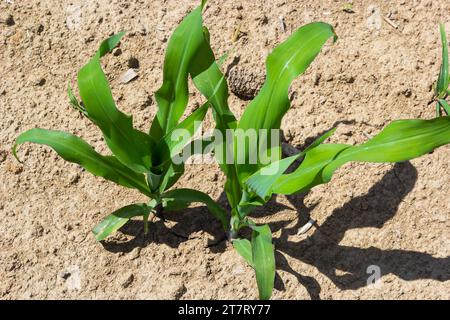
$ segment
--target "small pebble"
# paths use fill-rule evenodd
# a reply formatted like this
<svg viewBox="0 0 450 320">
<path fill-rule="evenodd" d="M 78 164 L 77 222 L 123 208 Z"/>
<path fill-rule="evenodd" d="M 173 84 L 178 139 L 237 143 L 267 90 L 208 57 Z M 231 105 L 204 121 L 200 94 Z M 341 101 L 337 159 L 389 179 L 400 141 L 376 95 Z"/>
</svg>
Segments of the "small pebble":
<svg viewBox="0 0 450 320">
<path fill-rule="evenodd" d="M 36 32 L 39 36 L 44 30 L 44 27 L 41 23 L 37 28 Z"/>
<path fill-rule="evenodd" d="M 32 76 L 31 75 L 30 80 L 31 85 L 36 86 L 42 86 L 46 83 L 46 79 L 40 76 Z"/>
<path fill-rule="evenodd" d="M 140 247 L 137 247 L 135 248 L 130 252 L 129 257 L 130 260 L 134 260 L 140 257 L 141 249 Z"/>
<path fill-rule="evenodd" d="M 122 288 L 126 288 L 130 286 L 134 280 L 134 275 L 130 273 L 131 274 L 129 274 L 124 277 L 123 278 L 120 284 Z"/>
<path fill-rule="evenodd" d="M 285 21 L 283 16 L 279 16 L 279 19 L 280 27 L 283 33 L 284 32 L 286 31 L 286 26 Z"/>
<path fill-rule="evenodd" d="M 316 73 L 314 76 L 314 85 L 317 86 L 319 85 L 321 77 L 322 76 L 321 73 Z"/>
<path fill-rule="evenodd" d="M 8 26 L 13 26 L 15 23 L 13 16 L 10 14 L 2 14 L 0 17 L 0 23 L 6 24 Z"/>
<path fill-rule="evenodd" d="M 132 57 L 128 59 L 128 66 L 129 68 L 138 69 L 140 65 L 138 59 L 134 57 Z"/>
<path fill-rule="evenodd" d="M 7 152 L 4 150 L 0 150 L 0 163 L 1 163 L 5 161 L 7 156 Z"/>
<path fill-rule="evenodd" d="M 69 184 L 74 184 L 78 182 L 80 178 L 80 177 L 79 173 L 73 173 L 69 175 Z"/>
<path fill-rule="evenodd" d="M 406 97 L 408 98 L 411 97 L 412 93 L 411 89 L 407 88 L 408 89 L 403 90 L 402 94 Z"/>
<path fill-rule="evenodd" d="M 138 77 L 138 76 L 137 72 L 133 69 L 129 68 L 131 69 L 129 69 L 121 75 L 120 80 L 120 82 L 125 84 L 133 80 Z"/>
<path fill-rule="evenodd" d="M 7 171 L 8 171 L 14 174 L 20 174 L 23 170 L 23 166 L 15 163 L 9 162 L 6 167 Z"/>
<path fill-rule="evenodd" d="M 71 276 L 71 273 L 69 271 L 65 270 L 64 270 L 60 272 L 58 276 L 63 279 L 66 280 Z"/>
<path fill-rule="evenodd" d="M 116 56 L 118 56 L 122 54 L 122 50 L 119 48 L 115 48 L 113 51 L 113 55 Z"/>
</svg>

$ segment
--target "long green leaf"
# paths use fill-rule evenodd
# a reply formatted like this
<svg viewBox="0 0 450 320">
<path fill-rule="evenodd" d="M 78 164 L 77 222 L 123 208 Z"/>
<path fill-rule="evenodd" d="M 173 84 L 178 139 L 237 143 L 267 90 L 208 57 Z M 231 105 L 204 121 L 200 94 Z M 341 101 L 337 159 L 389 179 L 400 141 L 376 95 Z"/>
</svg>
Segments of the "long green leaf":
<svg viewBox="0 0 450 320">
<path fill-rule="evenodd" d="M 223 80 L 224 76 L 219 67 L 209 43 L 205 36 L 198 51 L 194 57 L 194 62 L 191 66 L 190 71 L 194 84 L 199 91 L 206 97 L 213 108 L 216 122 L 219 128 L 236 128 L 236 118 L 229 108 L 228 103 L 228 98 L 229 96 L 227 83 Z M 207 32 L 206 28 L 203 29 Z"/>
<path fill-rule="evenodd" d="M 272 53 L 267 57 L 266 66 L 266 81 L 258 94 L 245 110 L 238 124 L 238 128 L 243 130 L 278 129 L 284 114 L 288 111 L 290 104 L 288 97 L 288 91 L 292 81 L 305 71 L 320 51 L 327 40 L 335 35 L 333 28 L 329 24 L 318 22 L 311 23 L 300 28 L 284 42 L 274 49 Z M 249 155 L 257 153 L 259 149 L 259 145 L 250 145 L 246 148 L 245 157 L 245 163 L 237 166 L 240 181 L 244 181 L 244 179 L 256 171 L 262 165 L 258 164 L 250 164 L 248 160 Z M 268 148 L 268 154 L 280 154 L 279 147 Z"/>
<path fill-rule="evenodd" d="M 207 28 L 204 28 L 204 40 L 196 55 L 190 71 L 194 84 L 197 88 L 208 100 L 213 110 L 213 116 L 216 124 L 216 128 L 225 138 L 227 129 L 235 129 L 237 122 L 235 116 L 231 111 L 228 104 L 228 87 L 223 74 L 220 69 L 219 64 L 216 60 L 208 39 L 209 35 Z M 226 155 L 233 146 L 227 145 L 226 141 L 215 141 L 215 156 L 220 166 L 227 178 L 225 185 L 225 190 L 231 206 L 234 207 L 238 204 L 241 196 L 241 187 L 237 175 L 235 165 L 226 161 Z"/>
<path fill-rule="evenodd" d="M 185 119 L 169 131 L 158 143 L 155 149 L 155 156 L 158 156 L 158 163 L 169 161 L 172 156 L 179 154 L 192 138 L 199 127 L 198 126 L 204 118 L 207 112 L 209 104 L 205 103 Z M 178 130 L 182 130 L 189 135 L 182 138 L 187 141 L 179 141 L 174 135 Z"/>
<path fill-rule="evenodd" d="M 155 149 L 154 155 L 157 156 L 157 163 L 161 163 L 158 167 L 161 171 L 164 177 L 160 187 L 160 191 L 163 192 L 175 183 L 184 171 L 184 163 L 186 154 L 185 152 L 193 150 L 194 153 L 190 152 L 189 156 L 199 152 L 203 155 L 205 149 L 209 144 L 201 140 L 201 146 L 200 150 L 195 149 L 199 144 L 194 141 L 189 142 L 197 131 L 208 110 L 209 103 L 207 102 L 184 120 L 178 124 L 163 137 Z M 223 76 L 212 93 L 213 98 L 224 79 Z M 176 159 L 183 162 L 181 163 L 176 162 L 174 157 L 182 155 L 182 159 Z"/>
<path fill-rule="evenodd" d="M 450 115 L 450 105 L 448 103 L 445 99 L 440 99 L 439 98 L 438 103 L 444 110 L 447 115 Z"/>
<path fill-rule="evenodd" d="M 448 45 L 446 37 L 445 28 L 443 24 L 440 24 L 440 31 L 442 47 L 442 60 L 440 70 L 436 87 L 436 96 L 439 98 L 443 98 L 447 94 L 447 90 L 449 85 L 450 78 L 449 77 L 449 72 L 448 49 Z"/>
<path fill-rule="evenodd" d="M 160 155 L 162 161 L 167 161 L 177 155 L 186 147 L 187 143 L 194 135 L 198 129 L 201 122 L 204 118 L 210 104 L 208 101 L 199 108 L 184 120 L 178 124 L 165 135 L 158 144 L 156 148 L 156 154 Z M 225 78 L 222 76 L 216 84 L 208 98 L 213 100 L 218 92 L 219 92 L 223 82 L 225 82 Z M 178 137 L 181 132 L 185 137 Z M 179 138 L 183 138 L 181 142 Z"/>
<path fill-rule="evenodd" d="M 297 169 L 290 173 L 279 176 L 273 185 L 272 192 L 278 194 L 291 194 L 308 190 L 315 185 L 323 182 L 317 178 L 322 176 L 320 174 L 325 166 L 327 165 L 343 150 L 350 147 L 349 145 L 341 144 L 323 144 L 314 148 L 307 152 L 305 158 Z"/>
<path fill-rule="evenodd" d="M 189 69 L 192 64 L 193 59 L 203 40 L 202 21 L 201 13 L 202 7 L 199 6 L 183 19 L 172 35 L 169 41 L 166 52 L 163 71 L 163 84 L 155 95 L 159 108 L 156 116 L 151 126 L 150 135 L 158 140 L 177 125 L 185 110 L 188 100 L 188 79 Z"/>
<path fill-rule="evenodd" d="M 329 182 L 336 169 L 348 162 L 354 161 L 361 162 L 400 162 L 415 158 L 427 153 L 440 146 L 450 143 L 450 117 L 441 117 L 430 120 L 401 120 L 395 121 L 390 124 L 376 136 L 364 144 L 355 146 L 335 144 L 325 144 L 311 150 L 306 154 L 305 159 L 293 173 L 282 175 L 276 182 L 273 188 L 273 192 L 279 194 L 291 194 L 306 191 L 317 185 Z"/>
<path fill-rule="evenodd" d="M 117 210 L 112 213 L 106 217 L 99 223 L 96 225 L 92 231 L 94 234 L 97 241 L 101 241 L 111 234 L 119 229 L 124 225 L 132 218 L 138 216 L 148 216 L 153 207 L 143 203 L 128 205 Z"/>
<path fill-rule="evenodd" d="M 78 85 L 80 93 L 84 106 L 89 117 L 101 130 L 108 146 L 120 162 L 137 172 L 146 173 L 151 165 L 151 156 L 152 140 L 147 134 L 134 129 L 131 116 L 126 115 L 117 109 L 106 77 L 100 65 L 100 58 L 115 47 L 124 33 L 120 33 L 111 37 L 103 42 L 95 55 L 78 73 Z"/>
<path fill-rule="evenodd" d="M 253 269 L 254 267 L 252 249 L 252 245 L 250 241 L 246 239 L 234 239 L 232 242 L 233 246 L 235 249 L 244 259 Z"/>
<path fill-rule="evenodd" d="M 161 193 L 168 189 L 176 183 L 181 175 L 184 173 L 184 162 L 180 164 L 175 164 L 171 161 L 168 169 L 164 169 L 165 174 L 162 182 L 159 189 Z M 181 154 L 185 154 L 188 153 L 192 156 L 199 153 L 200 154 L 205 155 L 207 150 L 211 148 L 212 141 L 208 141 L 203 139 L 196 139 L 185 146 Z M 201 145 L 201 148 L 196 148 L 197 145 Z"/>
<path fill-rule="evenodd" d="M 249 189 L 257 194 L 262 199 L 268 200 L 272 194 L 272 187 L 287 169 L 298 159 L 305 155 L 309 151 L 317 147 L 334 133 L 336 129 L 334 128 L 318 138 L 303 151 L 298 154 L 274 162 L 260 169 L 251 176 L 249 178 L 245 183 L 245 184 Z M 284 183 L 290 179 L 284 179 Z M 292 178 L 297 181 L 298 177 Z M 289 176 L 288 174 L 283 177 Z M 302 177 L 301 181 L 304 181 Z"/>
<path fill-rule="evenodd" d="M 47 145 L 54 149 L 62 158 L 70 162 L 77 163 L 94 175 L 99 176 L 123 186 L 137 189 L 147 196 L 151 194 L 145 182 L 144 175 L 134 172 L 120 162 L 113 156 L 104 156 L 97 153 L 90 145 L 80 138 L 65 132 L 48 130 L 36 128 L 24 132 L 19 135 L 13 148 L 13 152 L 16 157 L 16 150 L 19 145 L 23 143 L 28 142 Z"/>
<path fill-rule="evenodd" d="M 261 226 L 252 226 L 253 231 L 251 241 L 253 266 L 254 266 L 260 299 L 265 300 L 270 299 L 274 285 L 275 273 L 275 265 L 274 248 L 272 242 L 272 236 L 271 231 L 268 225 L 263 225 Z"/>
<path fill-rule="evenodd" d="M 168 191 L 160 196 L 166 201 L 170 201 L 171 198 L 174 201 L 178 201 L 186 204 L 190 203 L 199 202 L 205 204 L 210 212 L 221 222 L 225 230 L 228 230 L 229 224 L 229 218 L 225 210 L 217 203 L 213 200 L 206 194 L 196 190 L 183 188 L 181 189 L 176 189 Z"/>
<path fill-rule="evenodd" d="M 375 162 L 399 162 L 409 160 L 418 157 L 427 153 L 442 145 L 450 143 L 450 117 L 441 117 L 430 120 L 401 120 L 395 121 L 390 124 L 376 136 L 367 142 L 361 145 L 348 148 L 339 154 L 323 171 L 323 179 L 329 182 L 333 173 L 337 168 L 350 161 Z"/>
</svg>

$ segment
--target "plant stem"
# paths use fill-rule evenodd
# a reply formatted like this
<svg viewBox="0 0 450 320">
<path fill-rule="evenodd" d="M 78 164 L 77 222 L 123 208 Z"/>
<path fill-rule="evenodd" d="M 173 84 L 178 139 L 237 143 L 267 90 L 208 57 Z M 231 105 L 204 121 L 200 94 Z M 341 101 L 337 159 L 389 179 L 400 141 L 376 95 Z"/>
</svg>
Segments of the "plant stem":
<svg viewBox="0 0 450 320">
<path fill-rule="evenodd" d="M 237 238 L 238 234 L 241 224 L 241 220 L 237 211 L 238 210 L 233 209 L 231 213 L 230 225 L 230 229 L 227 233 L 227 236 L 230 241 L 236 238 Z"/>
<path fill-rule="evenodd" d="M 229 230 L 227 233 L 227 238 L 230 242 L 231 241 L 235 239 L 237 239 L 238 235 L 237 232 L 236 232 L 233 230 Z"/>
<path fill-rule="evenodd" d="M 143 217 L 144 227 L 144 235 L 147 235 L 148 233 L 148 222 L 149 214 L 145 214 Z"/>
</svg>

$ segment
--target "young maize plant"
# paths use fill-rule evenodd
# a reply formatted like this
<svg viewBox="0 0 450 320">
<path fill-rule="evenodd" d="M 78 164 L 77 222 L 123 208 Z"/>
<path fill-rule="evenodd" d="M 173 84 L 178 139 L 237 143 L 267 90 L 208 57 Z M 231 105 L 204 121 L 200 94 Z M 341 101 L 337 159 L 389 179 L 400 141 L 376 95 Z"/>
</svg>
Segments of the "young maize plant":
<svg viewBox="0 0 450 320">
<path fill-rule="evenodd" d="M 300 28 L 281 44 L 266 59 L 266 81 L 258 94 L 249 104 L 238 122 L 228 105 L 228 86 L 210 45 L 210 35 L 202 20 L 202 12 L 206 0 L 189 14 L 175 30 L 168 44 L 164 65 L 163 86 L 155 93 L 159 109 L 148 134 L 134 129 L 131 118 L 116 108 L 105 76 L 100 65 L 100 58 L 118 44 L 122 34 L 116 35 L 103 42 L 95 56 L 78 74 L 78 85 L 83 104 L 77 102 L 69 87 L 69 97 L 74 106 L 101 129 L 113 156 L 103 156 L 95 152 L 86 142 L 68 133 L 38 129 L 27 130 L 18 137 L 14 150 L 20 143 L 33 142 L 48 145 L 67 161 L 78 163 L 92 173 L 127 187 L 136 188 L 151 199 L 148 203 L 131 205 L 120 209 L 108 216 L 93 230 L 100 241 L 135 216 L 143 216 L 145 222 L 151 212 L 166 209 L 180 209 L 193 202 L 203 202 L 222 224 L 237 251 L 255 271 L 260 299 L 270 299 L 275 276 L 275 262 L 271 231 L 268 225 L 256 225 L 248 216 L 255 207 L 264 205 L 274 193 L 286 195 L 307 191 L 317 185 L 329 182 L 335 170 L 349 161 L 370 162 L 396 162 L 409 160 L 427 153 L 442 145 L 450 143 L 450 117 L 440 117 L 430 120 L 397 120 L 386 126 L 377 136 L 358 146 L 322 143 L 333 133 L 334 129 L 325 134 L 300 153 L 283 159 L 279 143 L 275 146 L 267 144 L 272 135 L 264 132 L 280 129 L 281 121 L 290 106 L 288 91 L 292 81 L 306 70 L 330 38 L 336 39 L 333 28 L 328 24 L 319 22 L 311 23 Z M 172 135 L 178 129 L 185 129 L 192 137 L 196 129 L 196 122 L 203 119 L 209 106 L 211 105 L 217 131 L 225 138 L 232 132 L 232 140 L 215 140 L 213 144 L 215 157 L 226 177 L 225 190 L 231 209 L 229 215 L 207 195 L 195 190 L 185 189 L 168 190 L 182 174 L 184 166 L 173 160 L 191 145 L 184 147 Z M 183 121 L 179 121 L 185 110 L 188 98 L 188 75 L 192 78 L 194 85 L 208 101 Z M 448 62 L 445 54 L 437 88 L 439 99 L 445 99 L 448 85 Z M 256 143 L 250 143 L 249 139 L 239 140 L 238 132 L 256 132 Z M 257 162 L 249 161 L 255 153 L 269 154 L 270 162 L 257 158 Z M 238 237 L 242 228 L 251 228 L 251 240 Z M 297 159 L 302 161 L 291 173 L 284 173 Z M 446 105 L 437 100 L 444 109 Z"/>
<path fill-rule="evenodd" d="M 164 209 L 175 209 L 186 206 L 194 202 L 204 203 L 212 214 L 216 216 L 227 230 L 229 221 L 224 210 L 206 194 L 192 189 L 178 189 L 167 191 L 177 181 L 184 171 L 184 165 L 172 162 L 172 156 L 180 152 L 184 145 L 178 141 L 170 140 L 171 133 L 178 129 L 186 130 L 191 137 L 198 128 L 208 109 L 207 102 L 180 122 L 188 102 L 188 77 L 190 72 L 202 72 L 201 68 L 196 64 L 198 51 L 204 44 L 204 36 L 202 28 L 201 13 L 202 8 L 197 8 L 194 12 L 187 16 L 175 30 L 168 44 L 164 63 L 162 87 L 155 93 L 158 110 L 150 129 L 149 133 L 139 131 L 133 127 L 132 117 L 123 113 L 117 109 L 106 77 L 100 65 L 100 58 L 109 52 L 117 45 L 124 34 L 117 34 L 104 41 L 94 56 L 78 73 L 78 87 L 82 102 L 78 102 L 69 84 L 68 93 L 71 104 L 101 130 L 106 143 L 113 155 L 107 156 L 97 153 L 90 145 L 80 138 L 69 133 L 35 128 L 20 134 L 12 150 L 16 157 L 17 146 L 25 142 L 31 142 L 50 146 L 65 160 L 79 164 L 92 174 L 102 177 L 125 187 L 137 189 L 143 194 L 149 197 L 148 203 L 136 203 L 121 208 L 104 218 L 93 230 L 97 240 L 102 240 L 121 227 L 130 219 L 137 216 L 143 216 L 145 234 L 148 229 L 148 218 L 151 213 L 158 215 Z M 211 98 L 216 95 L 212 91 Z"/>
<path fill-rule="evenodd" d="M 448 53 L 448 44 L 444 27 L 441 23 L 440 30 L 442 46 L 442 59 L 439 76 L 435 88 L 435 96 L 434 100 L 436 101 L 436 116 L 438 117 L 442 115 L 442 109 L 448 117 L 450 114 L 450 105 L 446 100 L 450 92 L 449 88 L 450 78 L 449 70 Z"/>
<path fill-rule="evenodd" d="M 415 119 L 394 121 L 386 126 L 379 134 L 361 145 L 333 144 L 322 143 L 336 130 L 331 130 L 321 137 L 300 153 L 286 158 L 282 158 L 281 147 L 266 144 L 269 136 L 264 130 L 280 129 L 281 120 L 290 107 L 288 91 L 292 81 L 304 72 L 330 38 L 337 39 L 332 26 L 326 23 L 316 22 L 305 25 L 297 30 L 286 40 L 275 48 L 266 61 L 266 80 L 258 95 L 248 104 L 239 122 L 230 110 L 227 102 L 228 90 L 219 66 L 209 45 L 209 34 L 205 28 L 205 43 L 199 56 L 198 67 L 205 72 L 195 72 L 193 76 L 194 84 L 208 100 L 212 107 L 217 129 L 225 134 L 228 129 L 234 132 L 232 143 L 214 143 L 215 153 L 221 168 L 227 177 L 225 189 L 231 208 L 230 230 L 229 234 L 235 249 L 255 271 L 260 299 L 267 299 L 271 296 L 275 275 L 275 260 L 271 232 L 268 225 L 257 225 L 248 217 L 253 208 L 264 204 L 275 194 L 287 195 L 307 191 L 313 187 L 330 181 L 334 172 L 341 166 L 349 161 L 366 162 L 400 162 L 409 160 L 428 153 L 439 146 L 450 143 L 450 117 L 440 117 L 430 120 Z M 447 59 L 445 55 L 438 86 L 440 97 L 448 85 Z M 242 141 L 237 138 L 239 130 L 256 133 L 257 143 L 250 143 L 250 139 Z M 263 150 L 270 156 L 271 162 L 264 165 L 259 157 L 254 164 L 250 160 L 251 156 Z M 241 228 L 251 228 L 251 239 L 238 238 Z M 230 163 L 225 159 L 230 151 L 244 150 L 243 155 L 231 151 L 234 161 Z M 291 172 L 285 173 L 297 160 L 302 162 Z"/>
</svg>

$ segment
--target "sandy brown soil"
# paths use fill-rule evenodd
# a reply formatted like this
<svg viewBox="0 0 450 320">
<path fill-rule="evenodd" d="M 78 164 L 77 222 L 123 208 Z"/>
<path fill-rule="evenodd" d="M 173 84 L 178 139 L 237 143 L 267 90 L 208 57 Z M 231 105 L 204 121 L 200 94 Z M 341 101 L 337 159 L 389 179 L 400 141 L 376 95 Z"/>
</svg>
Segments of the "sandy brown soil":
<svg viewBox="0 0 450 320">
<path fill-rule="evenodd" d="M 12 157 L 10 149 L 19 132 L 34 127 L 61 129 L 80 135 L 100 151 L 107 151 L 98 130 L 69 106 L 66 92 L 67 80 L 75 82 L 76 72 L 95 51 L 100 41 L 112 33 L 122 30 L 128 31 L 118 51 L 103 60 L 119 108 L 134 115 L 136 126 L 147 129 L 156 109 L 152 94 L 160 85 L 162 60 L 168 37 L 175 26 L 198 1 L 133 1 L 105 0 L 95 1 L 1 0 L 0 8 L 0 299 L 74 298 L 177 299 L 257 298 L 257 292 L 253 272 L 226 242 L 216 242 L 222 236 L 219 224 L 209 216 L 205 208 L 196 205 L 180 213 L 168 214 L 169 222 L 156 221 L 145 238 L 140 221 L 133 221 L 103 244 L 96 242 L 89 230 L 106 214 L 120 207 L 143 199 L 139 194 L 90 175 L 77 166 L 63 161 L 49 148 L 26 144 L 19 152 L 26 162 L 22 166 Z M 234 93 L 230 99 L 233 110 L 240 115 L 247 102 L 238 98 L 253 95 L 263 79 L 265 55 L 296 28 L 308 22 L 320 20 L 333 24 L 340 38 L 335 45 L 328 44 L 307 72 L 292 87 L 292 108 L 282 122 L 287 142 L 300 148 L 313 137 L 335 125 L 339 125 L 332 142 L 360 143 L 395 118 L 433 117 L 434 106 L 427 106 L 438 71 L 440 56 L 438 22 L 444 22 L 450 35 L 450 1 L 354 1 L 354 14 L 342 11 L 344 1 L 217 1 L 210 1 L 204 16 L 218 56 L 236 46 L 230 61 L 229 83 Z M 259 220 L 271 222 L 278 260 L 275 299 L 450 299 L 449 178 L 450 149 L 447 145 L 420 159 L 397 165 L 349 164 L 339 170 L 330 184 L 313 189 L 309 194 L 286 198 L 279 197 L 253 215 Z M 203 190 L 224 203 L 222 192 L 224 177 L 215 165 L 191 165 L 179 185 Z M 126 85 L 118 81 L 133 57 L 139 61 L 138 78 Z M 366 286 L 369 265 L 379 265 L 382 276 L 379 287 Z M 310 215 L 318 224 L 304 235 L 295 235 Z M 234 30 L 240 25 L 243 32 L 236 43 L 231 40 Z M 382 17 L 389 14 L 397 29 L 385 22 Z M 193 92 L 193 101 L 202 102 L 199 94 Z M 280 26 L 280 15 L 285 20 L 285 31 Z"/>
</svg>

